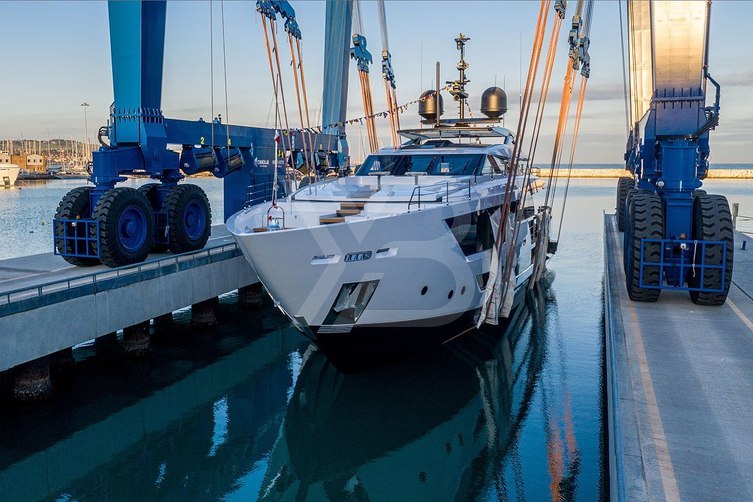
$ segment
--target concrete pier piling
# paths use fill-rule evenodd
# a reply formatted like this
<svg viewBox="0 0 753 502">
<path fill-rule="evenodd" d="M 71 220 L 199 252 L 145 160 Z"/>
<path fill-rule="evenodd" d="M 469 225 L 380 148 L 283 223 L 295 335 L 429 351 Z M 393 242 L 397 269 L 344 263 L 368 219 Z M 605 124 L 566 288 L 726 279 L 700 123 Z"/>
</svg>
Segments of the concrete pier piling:
<svg viewBox="0 0 753 502">
<path fill-rule="evenodd" d="M 23 364 L 15 368 L 13 387 L 13 391 L 14 397 L 18 400 L 27 401 L 44 399 L 50 396 L 52 391 L 52 384 L 50 372 L 50 362 L 48 357 L 44 357 L 39 359 Z"/>
<path fill-rule="evenodd" d="M 150 320 L 155 320 L 155 333 L 166 332 L 165 326 L 172 322 L 172 312 L 194 304 L 193 321 L 197 326 L 211 326 L 217 322 L 217 297 L 259 281 L 223 224 L 212 227 L 212 237 L 204 249 L 178 255 L 155 254 L 144 262 L 114 270 L 101 265 L 90 267 L 78 267 L 67 264 L 63 259 L 50 253 L 0 260 L 0 379 L 6 378 L 12 388 L 18 374 L 19 395 L 37 394 L 50 386 L 47 377 L 51 365 L 54 376 L 58 362 L 71 362 L 71 347 L 94 339 L 96 354 L 115 356 L 124 353 L 136 355 L 148 352 L 150 345 Z M 35 361 L 47 357 L 47 366 L 40 369 Z M 115 333 L 122 329 L 124 334 L 121 348 Z M 258 286 L 252 293 L 262 292 Z"/>
<path fill-rule="evenodd" d="M 217 322 L 217 309 L 219 305 L 219 297 L 215 297 L 192 305 L 191 309 L 192 313 L 192 325 L 202 328 L 214 326 Z"/>
<path fill-rule="evenodd" d="M 165 314 L 161 315 L 154 318 L 154 325 L 155 331 L 163 330 L 168 328 L 173 324 L 173 319 L 172 312 Z"/>
<path fill-rule="evenodd" d="M 150 321 L 145 321 L 129 327 L 124 328 L 123 333 L 123 350 L 127 355 L 136 356 L 141 356 L 147 353 L 150 348 Z"/>
<path fill-rule="evenodd" d="M 69 347 L 55 353 L 50 356 L 50 363 L 53 374 L 54 373 L 62 372 L 73 368 L 75 363 L 73 355 L 73 348 Z"/>
<path fill-rule="evenodd" d="M 105 356 L 109 356 L 119 351 L 117 336 L 117 332 L 112 332 L 94 339 L 94 346 L 95 352 L 98 357 Z"/>
<path fill-rule="evenodd" d="M 242 287 L 238 289 L 238 302 L 242 309 L 249 310 L 254 310 L 264 307 L 266 297 L 266 293 L 261 283 L 259 282 L 248 286 Z"/>
</svg>

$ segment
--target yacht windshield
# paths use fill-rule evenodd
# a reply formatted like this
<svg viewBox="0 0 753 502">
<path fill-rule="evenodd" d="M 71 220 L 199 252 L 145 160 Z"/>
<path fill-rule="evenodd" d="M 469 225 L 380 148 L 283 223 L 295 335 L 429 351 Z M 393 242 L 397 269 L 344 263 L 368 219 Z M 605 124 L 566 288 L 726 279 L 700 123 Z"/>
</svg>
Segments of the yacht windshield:
<svg viewBox="0 0 753 502">
<path fill-rule="evenodd" d="M 462 175 L 472 175 L 476 174 L 484 158 L 484 154 L 440 154 L 436 155 L 426 154 L 418 154 L 414 155 L 369 155 L 357 171 L 355 175 L 364 176 L 372 174 L 397 175 L 395 176 L 417 174 L 457 176 Z"/>
</svg>

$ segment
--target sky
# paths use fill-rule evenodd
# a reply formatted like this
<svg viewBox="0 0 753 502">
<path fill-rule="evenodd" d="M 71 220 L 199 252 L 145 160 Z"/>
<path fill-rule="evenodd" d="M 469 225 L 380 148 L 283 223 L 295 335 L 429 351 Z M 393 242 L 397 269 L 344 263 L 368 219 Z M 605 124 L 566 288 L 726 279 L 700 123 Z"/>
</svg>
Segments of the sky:
<svg viewBox="0 0 753 502">
<path fill-rule="evenodd" d="M 0 14 L 4 34 L 0 43 L 0 138 L 83 138 L 84 132 L 83 101 L 88 102 L 89 138 L 106 122 L 113 99 L 107 3 L 96 1 L 73 2 L 1 1 Z M 527 71 L 538 6 L 536 1 L 405 1 L 388 1 L 386 6 L 389 41 L 401 104 L 416 99 L 422 91 L 433 87 L 435 61 L 441 62 L 443 80 L 455 79 L 458 54 L 453 40 L 461 31 L 471 38 L 466 51 L 471 109 L 478 115 L 481 92 L 494 84 L 506 89 L 510 103 L 505 125 L 513 130 L 517 120 L 521 75 Z M 214 36 L 214 110 L 237 124 L 271 127 L 273 94 L 261 24 L 253 1 L 214 1 L 214 26 L 210 28 L 208 1 L 168 1 L 162 109 L 167 117 L 193 120 L 211 116 L 210 33 Z M 712 8 L 710 56 L 710 72 L 722 85 L 721 122 L 711 137 L 712 163 L 753 163 L 753 142 L 750 130 L 753 123 L 753 29 L 753 1 L 714 1 Z M 618 7 L 617 1 L 596 1 L 591 36 L 591 71 L 575 163 L 621 163 L 626 139 Z M 304 62 L 312 117 L 320 112 L 323 81 L 325 2 L 292 0 L 303 35 Z M 362 1 L 362 17 L 369 48 L 376 59 L 370 75 L 375 111 L 387 110 L 379 63 L 382 44 L 375 2 Z M 550 151 L 566 63 L 568 22 L 561 31 L 548 108 L 537 151 Z M 347 118 L 363 116 L 358 77 L 351 63 Z M 291 69 L 282 70 L 292 128 L 299 125 Z M 360 158 L 367 132 L 360 126 L 348 126 L 352 157 Z M 419 119 L 415 104 L 400 117 L 402 127 L 418 127 Z M 389 144 L 389 131 L 387 118 L 377 122 L 381 147 Z M 227 69 L 223 70 L 221 12 L 224 7 Z M 280 51 L 284 61 L 290 57 L 286 46 Z M 452 104 L 445 102 L 446 118 L 453 110 Z M 227 108 L 224 93 L 224 79 L 228 87 Z"/>
</svg>

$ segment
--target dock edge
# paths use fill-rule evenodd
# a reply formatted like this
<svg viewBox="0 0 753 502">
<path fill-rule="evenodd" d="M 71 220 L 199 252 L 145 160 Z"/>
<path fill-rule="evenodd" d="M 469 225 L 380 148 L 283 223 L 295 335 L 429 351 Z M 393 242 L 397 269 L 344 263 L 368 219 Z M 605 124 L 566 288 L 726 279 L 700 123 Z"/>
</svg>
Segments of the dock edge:
<svg viewBox="0 0 753 502">
<path fill-rule="evenodd" d="M 604 213 L 604 312 L 606 368 L 607 386 L 608 450 L 610 493 L 610 501 L 647 500 L 647 491 L 642 458 L 625 454 L 624 442 L 639 443 L 637 415 L 630 376 L 629 364 L 621 308 L 616 289 L 620 285 L 618 265 L 615 260 L 617 256 L 614 239 L 615 215 Z"/>
</svg>

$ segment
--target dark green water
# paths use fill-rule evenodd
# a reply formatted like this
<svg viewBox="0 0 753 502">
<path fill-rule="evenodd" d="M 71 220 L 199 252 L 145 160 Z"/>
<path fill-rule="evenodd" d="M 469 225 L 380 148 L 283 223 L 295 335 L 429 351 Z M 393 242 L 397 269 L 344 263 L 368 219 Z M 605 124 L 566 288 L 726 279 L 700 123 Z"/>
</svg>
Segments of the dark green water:
<svg viewBox="0 0 753 502">
<path fill-rule="evenodd" d="M 603 443 L 602 210 L 614 208 L 614 180 L 577 180 L 572 188 L 559 252 L 550 265 L 550 287 L 534 294 L 507 333 L 472 333 L 441 349 L 395 364 L 351 375 L 341 375 L 273 310 L 250 314 L 239 310 L 232 295 L 223 298 L 218 327 L 203 332 L 190 328 L 188 312 L 177 313 L 173 327 L 155 334 L 152 354 L 143 360 L 128 360 L 115 352 L 89 346 L 76 350 L 76 369 L 55 379 L 56 395 L 50 402 L 23 406 L 0 402 L 0 500 L 209 500 L 597 500 L 606 489 Z M 12 204 L 0 194 L 0 204 L 31 207 L 42 215 L 51 212 L 67 185 L 16 191 Z M 750 200 L 751 183 L 714 183 L 713 188 L 735 200 Z M 13 238 L 22 243 L 28 235 L 17 232 Z"/>
</svg>

